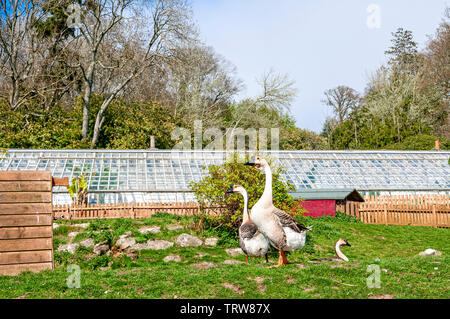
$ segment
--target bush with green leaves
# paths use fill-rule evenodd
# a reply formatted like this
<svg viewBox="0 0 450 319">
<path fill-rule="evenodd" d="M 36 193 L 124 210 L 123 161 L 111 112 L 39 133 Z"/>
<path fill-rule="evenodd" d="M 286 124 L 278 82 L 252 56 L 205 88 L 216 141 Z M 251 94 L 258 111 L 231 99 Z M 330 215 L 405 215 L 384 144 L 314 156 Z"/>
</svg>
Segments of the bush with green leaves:
<svg viewBox="0 0 450 319">
<path fill-rule="evenodd" d="M 249 199 L 248 205 L 249 209 L 258 201 L 264 191 L 265 183 L 265 174 L 250 166 L 245 166 L 242 159 L 238 161 L 238 157 L 235 153 L 229 160 L 220 165 L 212 165 L 208 166 L 208 173 L 204 178 L 197 182 L 191 182 L 190 186 L 194 193 L 200 207 L 200 211 L 196 218 L 196 222 L 197 230 L 214 230 L 230 232 L 236 236 L 239 227 L 242 221 L 243 211 L 243 197 L 239 194 L 225 194 L 231 184 L 240 185 L 246 189 Z M 271 164 L 273 176 L 273 200 L 275 206 L 293 215 L 298 215 L 304 213 L 304 208 L 287 192 L 295 190 L 293 185 L 281 179 L 280 174 L 283 169 L 275 167 Z M 208 211 L 213 214 L 207 214 Z"/>
</svg>

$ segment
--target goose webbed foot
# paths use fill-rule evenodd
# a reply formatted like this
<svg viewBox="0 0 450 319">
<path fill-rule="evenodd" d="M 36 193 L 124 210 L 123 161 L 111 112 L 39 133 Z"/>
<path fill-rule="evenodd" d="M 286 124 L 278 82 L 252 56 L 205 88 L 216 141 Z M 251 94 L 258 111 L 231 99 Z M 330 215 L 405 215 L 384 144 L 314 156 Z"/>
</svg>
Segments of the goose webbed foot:
<svg viewBox="0 0 450 319">
<path fill-rule="evenodd" d="M 285 252 L 282 250 L 279 251 L 279 256 L 277 265 L 274 265 L 268 268 L 277 268 L 284 265 L 288 264 L 288 260 L 287 260 Z"/>
</svg>

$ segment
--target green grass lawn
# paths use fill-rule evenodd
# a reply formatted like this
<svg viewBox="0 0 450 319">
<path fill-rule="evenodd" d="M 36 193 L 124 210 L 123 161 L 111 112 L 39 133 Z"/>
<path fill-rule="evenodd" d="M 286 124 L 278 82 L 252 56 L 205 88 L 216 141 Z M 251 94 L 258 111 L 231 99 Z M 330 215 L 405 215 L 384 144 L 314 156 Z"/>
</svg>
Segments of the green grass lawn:
<svg viewBox="0 0 450 319">
<path fill-rule="evenodd" d="M 92 248 L 78 248 L 74 255 L 66 252 L 55 252 L 56 270 L 44 271 L 38 274 L 27 272 L 17 276 L 0 276 L 0 298 L 364 298 L 388 297 L 393 298 L 449 298 L 450 278 L 449 273 L 450 229 L 437 229 L 424 227 L 368 225 L 357 222 L 343 215 L 337 218 L 324 217 L 316 219 L 310 218 L 301 219 L 307 225 L 313 225 L 313 231 L 308 233 L 307 244 L 304 249 L 288 255 L 289 265 L 276 269 L 267 269 L 277 261 L 277 252 L 272 252 L 269 266 L 261 259 L 252 258 L 249 264 L 224 264 L 225 260 L 245 261 L 245 256 L 229 257 L 224 249 L 238 247 L 238 241 L 226 236 L 220 239 L 216 247 L 183 248 L 177 245 L 165 250 L 139 250 L 137 258 L 100 256 L 92 257 Z M 62 225 L 55 230 L 55 247 L 68 241 L 68 232 L 81 231 L 72 241 L 76 242 L 91 237 L 97 242 L 108 240 L 113 242 L 122 234 L 130 230 L 139 243 L 153 238 L 173 241 L 176 236 L 184 232 L 192 233 L 188 227 L 190 219 L 166 214 L 158 214 L 152 218 L 140 220 L 121 219 L 117 220 L 96 220 L 86 229 L 70 226 L 84 221 L 57 221 Z M 320 264 L 310 263 L 312 259 L 334 256 L 333 244 L 340 237 L 346 238 L 353 247 L 343 247 L 343 252 L 349 257 L 350 262 L 324 262 Z M 70 274 L 66 269 L 71 263 L 81 267 L 81 288 L 68 288 L 66 281 Z M 368 264 L 380 266 L 380 288 L 368 288 L 366 278 L 372 274 L 367 272 Z M 161 233 L 142 235 L 136 230 L 144 225 L 161 225 Z M 442 252 L 442 256 L 420 257 L 418 253 L 430 247 Z M 164 262 L 163 258 L 170 254 L 181 255 L 181 262 Z M 186 229 L 179 231 L 167 231 L 166 226 L 171 224 L 182 224 Z M 221 235 L 213 231 L 196 235 L 203 238 Z M 203 262 L 211 262 L 212 267 L 205 269 L 198 265 Z"/>
</svg>

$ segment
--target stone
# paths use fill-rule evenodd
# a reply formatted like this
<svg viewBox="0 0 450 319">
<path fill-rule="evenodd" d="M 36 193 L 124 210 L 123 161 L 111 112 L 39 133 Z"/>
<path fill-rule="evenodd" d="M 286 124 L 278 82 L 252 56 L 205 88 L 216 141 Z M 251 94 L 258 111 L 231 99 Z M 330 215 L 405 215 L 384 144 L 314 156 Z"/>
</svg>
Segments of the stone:
<svg viewBox="0 0 450 319">
<path fill-rule="evenodd" d="M 152 234 L 156 234 L 160 232 L 160 227 L 158 226 L 154 226 L 152 227 L 143 227 L 139 229 L 139 232 L 143 234 L 152 233 Z"/>
<path fill-rule="evenodd" d="M 212 237 L 210 238 L 206 238 L 205 241 L 205 245 L 208 246 L 216 246 L 217 244 L 218 238 Z"/>
<path fill-rule="evenodd" d="M 224 264 L 239 264 L 243 263 L 242 261 L 234 260 L 226 260 L 225 259 Z"/>
<path fill-rule="evenodd" d="M 102 255 L 108 252 L 109 252 L 109 245 L 108 245 L 104 242 L 97 244 L 94 247 L 93 252 L 97 255 Z"/>
<path fill-rule="evenodd" d="M 173 261 L 175 262 L 179 262 L 181 261 L 181 257 L 177 255 L 170 255 L 166 256 L 163 260 L 165 262 Z"/>
<path fill-rule="evenodd" d="M 124 250 L 136 244 L 136 240 L 134 238 L 124 237 L 125 238 L 121 238 L 116 242 L 115 246 L 122 250 Z"/>
<path fill-rule="evenodd" d="M 80 233 L 78 232 L 70 232 L 68 235 L 69 238 L 73 238 L 78 234 Z"/>
<path fill-rule="evenodd" d="M 94 245 L 94 240 L 91 238 L 84 240 L 79 243 L 81 246 L 88 247 L 93 247 Z"/>
<path fill-rule="evenodd" d="M 184 233 L 183 233 L 176 238 L 176 243 L 182 247 L 197 247 L 202 245 L 204 243 L 200 239 L 194 236 Z"/>
<path fill-rule="evenodd" d="M 431 249 L 430 248 L 418 254 L 423 257 L 432 256 L 441 256 L 442 254 L 441 252 L 433 249 Z"/>
<path fill-rule="evenodd" d="M 244 253 L 241 248 L 229 248 L 225 250 L 227 254 L 231 256 L 232 257 L 234 257 L 239 255 L 244 254 Z"/>
<path fill-rule="evenodd" d="M 66 244 L 64 245 L 60 245 L 57 250 L 58 251 L 64 251 L 68 252 L 72 254 L 74 254 L 76 250 L 79 245 L 80 244 Z"/>
<path fill-rule="evenodd" d="M 137 243 L 131 246 L 130 249 L 137 250 L 149 249 L 150 250 L 162 250 L 167 249 L 173 246 L 174 244 L 175 243 L 169 241 L 163 240 L 149 240 L 145 243 Z"/>
<path fill-rule="evenodd" d="M 53 229 L 57 229 L 60 225 L 60 224 L 53 223 Z"/>
<path fill-rule="evenodd" d="M 79 227 L 85 229 L 91 224 L 88 223 L 83 223 L 79 224 L 74 224 L 70 226 Z"/>
<path fill-rule="evenodd" d="M 178 231 L 183 230 L 183 226 L 179 225 L 171 225 L 167 226 L 167 229 L 170 231 Z"/>
<path fill-rule="evenodd" d="M 204 261 L 206 262 L 194 263 L 191 265 L 193 266 L 200 270 L 201 269 L 206 269 L 211 268 L 216 266 L 217 265 L 213 262 L 208 262 Z"/>
</svg>

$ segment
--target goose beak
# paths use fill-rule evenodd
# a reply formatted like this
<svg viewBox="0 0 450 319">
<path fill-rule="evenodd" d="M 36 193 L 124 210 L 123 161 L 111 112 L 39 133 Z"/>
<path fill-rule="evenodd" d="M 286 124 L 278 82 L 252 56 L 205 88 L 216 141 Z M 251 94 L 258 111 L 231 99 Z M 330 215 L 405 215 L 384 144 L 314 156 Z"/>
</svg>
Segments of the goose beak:
<svg viewBox="0 0 450 319">
<path fill-rule="evenodd" d="M 226 192 L 226 194 L 230 193 L 234 193 L 233 189 L 233 185 L 234 184 L 230 185 L 230 187 Z"/>
<path fill-rule="evenodd" d="M 248 162 L 244 163 L 244 165 L 255 166 L 255 161 L 253 156 Z"/>
</svg>

